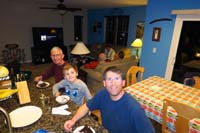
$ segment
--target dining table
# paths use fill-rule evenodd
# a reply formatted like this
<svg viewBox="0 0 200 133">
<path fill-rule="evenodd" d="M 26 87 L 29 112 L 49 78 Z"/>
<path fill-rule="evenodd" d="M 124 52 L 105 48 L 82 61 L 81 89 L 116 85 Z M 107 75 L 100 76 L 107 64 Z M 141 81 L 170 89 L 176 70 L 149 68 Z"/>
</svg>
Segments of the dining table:
<svg viewBox="0 0 200 133">
<path fill-rule="evenodd" d="M 153 120 L 161 124 L 162 124 L 162 118 L 163 100 L 166 99 L 170 99 L 172 100 L 181 102 L 197 109 L 198 110 L 200 110 L 200 89 L 193 88 L 180 83 L 169 80 L 166 79 L 158 76 L 151 76 L 141 81 L 131 85 L 124 88 L 124 90 L 135 98 L 140 104 L 143 108 L 147 116 Z M 174 124 L 176 120 L 177 113 L 176 112 L 173 108 L 169 107 L 168 106 L 167 115 L 168 113 L 167 120 L 167 127 L 173 132 L 176 130 Z M 200 118 L 195 118 L 189 121 L 189 132 L 192 133 L 200 133 Z"/>
<path fill-rule="evenodd" d="M 49 86 L 44 88 L 40 88 L 36 87 L 36 84 L 32 81 L 27 81 L 31 102 L 23 104 L 20 104 L 19 99 L 17 93 L 4 100 L 0 100 L 0 107 L 2 107 L 8 114 L 14 110 L 28 106 L 32 106 L 40 108 L 42 110 L 42 114 L 40 118 L 36 121 L 27 125 L 19 127 L 12 127 L 13 133 L 32 133 L 37 131 L 44 130 L 50 133 L 65 133 L 64 126 L 65 121 L 71 119 L 79 107 L 78 105 L 77 105 L 73 102 L 69 100 L 66 104 L 61 104 L 56 101 L 55 98 L 52 93 L 52 86 L 51 82 Z M 92 127 L 96 133 L 108 133 L 108 131 L 101 125 L 95 120 L 95 118 L 88 114 L 87 114 L 74 125 L 73 130 L 81 126 L 87 126 L 85 125 Z M 67 104 L 68 106 L 67 111 L 71 112 L 72 113 L 68 115 L 52 114 L 52 110 L 53 108 L 60 107 Z M 3 118 L 4 115 L 0 112 L 0 132 L 4 133 L 8 132 L 8 127 L 5 121 Z M 29 114 L 30 116 L 33 114 Z M 24 119 L 28 119 L 30 118 L 26 118 Z"/>
</svg>

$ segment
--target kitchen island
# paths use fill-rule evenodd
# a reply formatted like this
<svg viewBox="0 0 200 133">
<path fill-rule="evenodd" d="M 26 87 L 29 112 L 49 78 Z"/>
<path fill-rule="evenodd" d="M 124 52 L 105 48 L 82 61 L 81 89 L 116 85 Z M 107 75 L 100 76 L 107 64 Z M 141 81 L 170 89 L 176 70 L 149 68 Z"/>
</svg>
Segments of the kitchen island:
<svg viewBox="0 0 200 133">
<path fill-rule="evenodd" d="M 37 130 L 38 129 L 43 129 L 49 132 L 54 133 L 61 133 L 65 132 L 64 129 L 64 122 L 72 118 L 78 108 L 76 104 L 71 101 L 67 103 L 69 107 L 67 110 L 71 112 L 73 114 L 67 115 L 53 115 L 52 112 L 52 108 L 61 106 L 61 104 L 60 104 L 55 101 L 55 97 L 53 97 L 52 92 L 52 88 L 51 84 L 49 87 L 43 89 L 39 88 L 38 89 L 32 81 L 28 81 L 28 86 L 30 94 L 31 99 L 30 103 L 20 105 L 19 102 L 17 94 L 15 94 L 10 98 L 6 100 L 2 101 L 0 101 L 0 106 L 6 110 L 9 113 L 14 110 L 20 107 L 31 105 L 36 106 L 41 108 L 43 113 L 40 119 L 30 125 L 24 127 L 14 128 L 13 127 L 13 132 L 16 133 L 31 133 Z M 97 133 L 107 133 L 108 131 L 101 125 L 91 117 L 92 116 L 87 115 L 77 122 L 74 128 L 76 128 L 83 125 L 87 125 L 92 127 L 96 132 Z M 0 132 L 8 132 L 8 128 L 4 121 L 4 117 L 1 112 L 0 115 Z"/>
</svg>

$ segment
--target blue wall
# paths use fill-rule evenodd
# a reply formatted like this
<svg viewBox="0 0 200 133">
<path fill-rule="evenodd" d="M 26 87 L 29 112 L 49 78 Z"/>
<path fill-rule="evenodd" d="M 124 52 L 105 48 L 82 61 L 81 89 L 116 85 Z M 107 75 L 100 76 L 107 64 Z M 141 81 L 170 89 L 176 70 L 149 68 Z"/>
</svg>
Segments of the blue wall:
<svg viewBox="0 0 200 133">
<path fill-rule="evenodd" d="M 129 17 L 129 28 L 128 35 L 129 33 L 127 44 L 127 46 L 131 44 L 131 42 L 135 39 L 136 27 L 137 23 L 140 22 L 144 22 L 145 20 L 146 15 L 145 14 L 146 10 L 146 6 L 136 6 L 132 7 L 116 8 L 112 8 L 98 9 L 88 10 L 88 44 L 103 43 L 104 43 L 104 17 L 107 16 L 111 16 L 128 15 Z M 93 32 L 93 25 L 94 25 L 98 22 L 102 23 L 102 27 L 97 29 L 97 32 Z"/>
<path fill-rule="evenodd" d="M 143 40 L 143 46 L 141 56 L 140 65 L 145 67 L 144 79 L 145 78 L 146 78 L 153 75 L 158 75 L 164 78 L 167 65 L 168 55 L 169 57 L 169 51 L 171 43 L 173 32 L 176 16 L 171 14 L 171 11 L 174 10 L 192 9 L 196 9 L 200 8 L 200 1 L 198 0 L 173 0 L 169 1 L 157 0 L 148 0 L 148 4 L 146 9 L 146 13 L 145 28 Z M 161 37 L 159 42 L 152 41 L 152 37 L 153 27 L 160 27 L 161 29 Z M 159 19 L 161 18 L 168 18 L 173 20 L 171 21 L 161 21 L 151 24 L 148 23 L 152 21 L 152 20 Z M 157 48 L 157 52 L 156 53 L 152 53 L 153 48 Z"/>
</svg>

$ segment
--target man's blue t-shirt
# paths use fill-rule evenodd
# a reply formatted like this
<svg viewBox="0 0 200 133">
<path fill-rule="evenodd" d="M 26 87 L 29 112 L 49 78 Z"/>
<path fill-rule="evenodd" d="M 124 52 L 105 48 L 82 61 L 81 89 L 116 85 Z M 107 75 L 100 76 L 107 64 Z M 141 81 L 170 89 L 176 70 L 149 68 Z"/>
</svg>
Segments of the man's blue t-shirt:
<svg viewBox="0 0 200 133">
<path fill-rule="evenodd" d="M 112 101 L 106 89 L 104 88 L 99 91 L 91 100 L 87 101 L 87 106 L 91 111 L 97 109 L 99 109 L 101 112 L 102 121 L 103 125 L 107 130 L 108 128 L 109 133 L 154 133 L 154 130 L 152 125 L 150 121 L 145 114 L 144 111 L 138 102 L 131 96 L 127 93 L 125 92 L 121 99 L 117 101 Z"/>
</svg>

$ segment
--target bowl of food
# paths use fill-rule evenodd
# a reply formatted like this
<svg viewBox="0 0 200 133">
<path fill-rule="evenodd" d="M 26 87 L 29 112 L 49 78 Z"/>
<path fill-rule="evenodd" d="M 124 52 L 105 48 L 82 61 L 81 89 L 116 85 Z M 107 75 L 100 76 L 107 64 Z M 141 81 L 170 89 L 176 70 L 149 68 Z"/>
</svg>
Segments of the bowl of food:
<svg viewBox="0 0 200 133">
<path fill-rule="evenodd" d="M 57 96 L 56 99 L 57 102 L 61 104 L 63 104 L 67 103 L 70 99 L 70 97 L 66 95 L 60 95 L 62 96 Z"/>
</svg>

